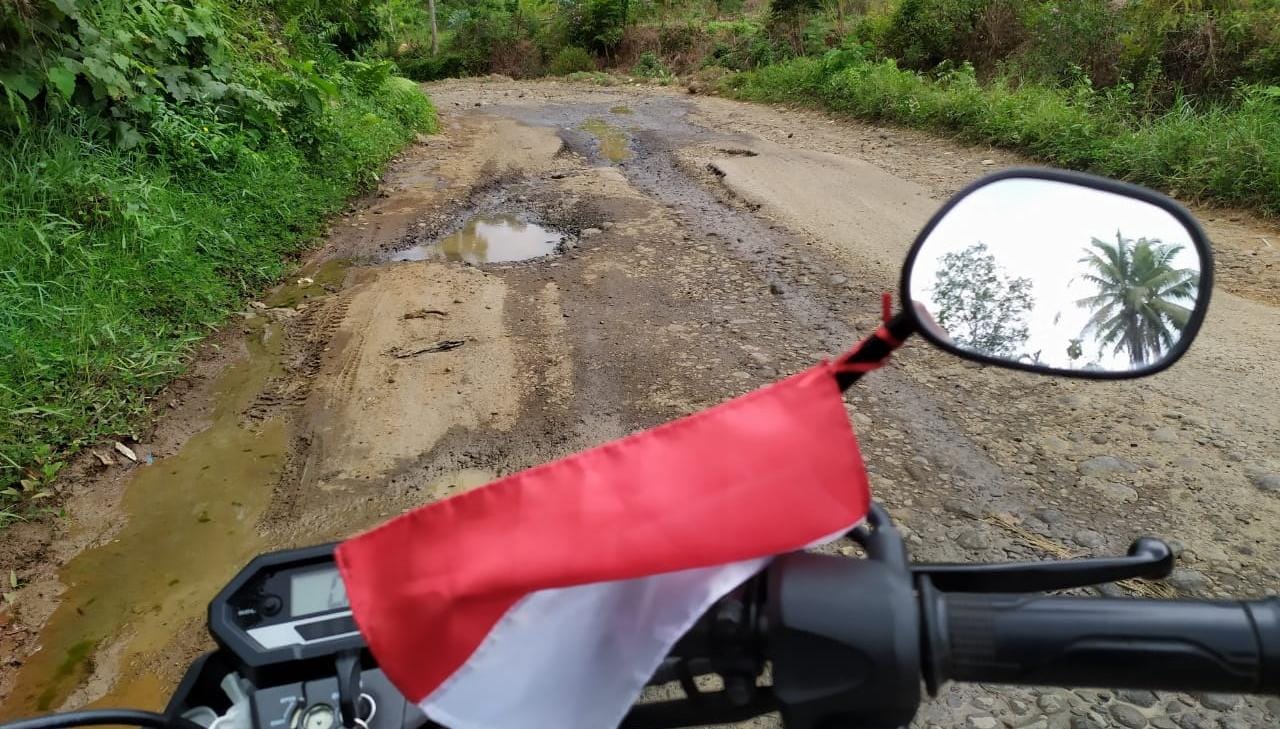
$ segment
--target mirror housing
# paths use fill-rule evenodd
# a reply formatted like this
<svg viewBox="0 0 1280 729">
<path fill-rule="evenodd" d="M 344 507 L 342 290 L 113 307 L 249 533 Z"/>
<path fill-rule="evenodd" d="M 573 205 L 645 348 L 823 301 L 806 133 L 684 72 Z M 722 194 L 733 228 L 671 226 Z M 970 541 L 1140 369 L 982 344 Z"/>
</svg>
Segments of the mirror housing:
<svg viewBox="0 0 1280 729">
<path fill-rule="evenodd" d="M 964 358 L 1001 367 L 1091 379 L 1123 379 L 1151 375 L 1168 367 L 1184 354 L 1203 322 L 1212 289 L 1212 257 L 1206 235 L 1190 213 L 1173 200 L 1145 188 L 1088 174 L 1044 168 L 1014 168 L 984 177 L 955 194 L 925 225 L 908 254 L 901 276 L 901 300 L 917 331 L 936 346 Z"/>
</svg>

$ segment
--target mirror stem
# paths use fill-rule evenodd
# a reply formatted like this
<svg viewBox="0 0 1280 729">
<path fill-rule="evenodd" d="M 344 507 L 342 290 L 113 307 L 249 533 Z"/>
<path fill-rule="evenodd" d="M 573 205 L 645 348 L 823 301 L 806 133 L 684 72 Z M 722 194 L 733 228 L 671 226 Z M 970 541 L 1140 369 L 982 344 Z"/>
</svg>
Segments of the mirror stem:
<svg viewBox="0 0 1280 729">
<path fill-rule="evenodd" d="M 866 373 L 882 366 L 892 353 L 904 343 L 906 339 L 916 332 L 915 319 L 904 311 L 900 311 L 879 328 L 870 336 L 858 343 L 851 351 L 840 357 L 835 362 L 837 382 L 842 390 L 846 390 Z"/>
</svg>

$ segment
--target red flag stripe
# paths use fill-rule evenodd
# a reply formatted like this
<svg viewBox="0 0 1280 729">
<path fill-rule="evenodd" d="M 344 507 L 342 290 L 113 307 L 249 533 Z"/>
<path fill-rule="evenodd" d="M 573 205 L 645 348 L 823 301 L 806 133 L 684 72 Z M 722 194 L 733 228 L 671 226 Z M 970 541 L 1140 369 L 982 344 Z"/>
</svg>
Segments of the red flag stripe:
<svg viewBox="0 0 1280 729">
<path fill-rule="evenodd" d="M 739 561 L 794 550 L 862 518 L 869 504 L 866 475 L 830 364 L 825 364 L 702 412 L 503 479 L 482 488 L 415 510 L 338 546 L 337 556 L 357 623 L 383 669 L 408 698 L 420 701 L 466 661 L 497 621 L 522 597 L 537 590 L 624 579 Z"/>
</svg>

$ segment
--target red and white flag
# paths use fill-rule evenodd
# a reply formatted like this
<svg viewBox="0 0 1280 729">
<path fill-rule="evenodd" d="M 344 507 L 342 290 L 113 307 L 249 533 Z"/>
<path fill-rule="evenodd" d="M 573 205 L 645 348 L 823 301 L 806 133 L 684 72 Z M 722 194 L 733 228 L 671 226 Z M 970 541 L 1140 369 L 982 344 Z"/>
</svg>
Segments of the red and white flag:
<svg viewBox="0 0 1280 729">
<path fill-rule="evenodd" d="M 604 729 L 617 726 L 673 644 L 713 602 L 764 567 L 771 557 L 837 537 L 863 519 L 870 505 L 866 474 L 835 378 L 836 365 L 824 364 L 708 410 L 500 480 L 486 486 L 410 512 L 338 546 L 337 556 L 356 622 L 378 662 L 392 682 L 434 720 L 452 729 Z"/>
</svg>

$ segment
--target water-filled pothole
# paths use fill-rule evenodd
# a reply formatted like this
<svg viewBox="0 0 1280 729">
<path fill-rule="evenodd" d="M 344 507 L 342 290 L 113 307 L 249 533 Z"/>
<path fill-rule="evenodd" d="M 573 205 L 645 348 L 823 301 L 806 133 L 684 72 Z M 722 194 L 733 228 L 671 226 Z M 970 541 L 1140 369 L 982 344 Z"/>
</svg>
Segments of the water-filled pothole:
<svg viewBox="0 0 1280 729">
<path fill-rule="evenodd" d="M 528 221 L 515 213 L 485 213 L 472 218 L 458 231 L 443 238 L 393 253 L 390 261 L 444 260 L 477 264 L 522 261 L 557 253 L 565 235 Z"/>
<path fill-rule="evenodd" d="M 330 291 L 339 287 L 351 265 L 350 261 L 339 259 L 327 261 L 315 268 L 305 269 L 295 278 L 288 281 L 267 297 L 263 302 L 269 307 L 275 308 L 284 307 L 295 307 L 309 299 L 327 295 Z"/>
<path fill-rule="evenodd" d="M 632 156 L 627 133 L 621 129 L 609 124 L 600 118 L 592 118 L 585 121 L 580 125 L 581 129 L 595 136 L 598 141 L 600 155 L 612 163 L 616 164 L 628 161 Z"/>
</svg>

